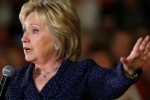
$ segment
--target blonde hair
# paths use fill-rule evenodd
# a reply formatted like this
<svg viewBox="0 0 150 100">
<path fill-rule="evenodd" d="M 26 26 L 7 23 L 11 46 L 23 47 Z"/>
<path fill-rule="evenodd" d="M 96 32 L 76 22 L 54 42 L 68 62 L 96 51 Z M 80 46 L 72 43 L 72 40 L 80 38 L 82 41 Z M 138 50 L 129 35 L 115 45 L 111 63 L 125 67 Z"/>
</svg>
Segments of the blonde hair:
<svg viewBox="0 0 150 100">
<path fill-rule="evenodd" d="M 30 1 L 26 3 L 23 5 L 19 15 L 20 20 L 22 24 L 23 24 L 27 17 L 31 12 L 36 12 L 37 16 L 38 16 L 39 20 L 43 21 L 44 24 L 48 27 L 50 32 L 52 32 L 57 39 L 58 39 L 60 48 L 56 57 L 56 59 L 67 59 L 73 61 L 77 60 L 79 58 L 80 54 L 81 45 L 80 42 L 80 21 L 75 9 L 75 8 L 70 0 L 30 0 Z"/>
</svg>

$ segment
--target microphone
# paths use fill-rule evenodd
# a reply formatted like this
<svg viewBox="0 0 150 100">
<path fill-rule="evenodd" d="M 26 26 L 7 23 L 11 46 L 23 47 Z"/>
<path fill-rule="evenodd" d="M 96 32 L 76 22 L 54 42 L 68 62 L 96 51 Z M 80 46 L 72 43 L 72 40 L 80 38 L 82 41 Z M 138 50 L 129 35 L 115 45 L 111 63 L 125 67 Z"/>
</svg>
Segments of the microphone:
<svg viewBox="0 0 150 100">
<path fill-rule="evenodd" d="M 2 77 L 0 83 L 0 100 L 6 100 L 5 94 L 7 90 L 8 85 L 11 78 L 13 76 L 15 72 L 15 70 L 12 66 L 8 65 L 4 67 L 2 71 Z"/>
</svg>

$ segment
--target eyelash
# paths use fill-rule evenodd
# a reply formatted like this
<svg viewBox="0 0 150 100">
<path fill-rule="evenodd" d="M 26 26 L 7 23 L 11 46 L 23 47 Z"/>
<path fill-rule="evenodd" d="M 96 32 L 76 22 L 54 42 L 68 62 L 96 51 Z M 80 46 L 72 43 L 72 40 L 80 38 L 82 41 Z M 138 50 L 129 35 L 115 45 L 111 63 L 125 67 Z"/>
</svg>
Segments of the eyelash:
<svg viewBox="0 0 150 100">
<path fill-rule="evenodd" d="M 33 34 L 34 33 L 38 33 L 39 30 L 37 29 L 32 29 Z"/>
<path fill-rule="evenodd" d="M 32 29 L 32 33 L 38 33 L 40 31 L 37 29 Z M 23 33 L 27 32 L 26 31 L 25 27 L 24 29 L 23 27 Z"/>
</svg>

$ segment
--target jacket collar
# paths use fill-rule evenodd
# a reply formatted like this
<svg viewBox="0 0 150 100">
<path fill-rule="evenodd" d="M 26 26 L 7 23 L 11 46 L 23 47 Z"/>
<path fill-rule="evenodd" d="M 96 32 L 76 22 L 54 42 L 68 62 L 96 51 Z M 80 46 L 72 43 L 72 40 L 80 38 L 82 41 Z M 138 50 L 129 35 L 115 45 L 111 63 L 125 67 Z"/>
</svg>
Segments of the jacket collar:
<svg viewBox="0 0 150 100">
<path fill-rule="evenodd" d="M 23 78 L 22 82 L 21 87 L 23 87 L 27 86 L 29 82 L 32 78 L 33 68 L 34 70 L 35 65 L 34 64 L 30 64 L 29 66 L 28 64 L 28 67 Z"/>
<path fill-rule="evenodd" d="M 68 65 L 70 61 L 66 60 L 64 60 L 61 65 L 55 76 L 54 75 L 49 82 L 48 80 L 48 84 L 45 85 L 41 92 L 41 94 L 46 96 L 50 98 L 50 99 L 57 95 L 58 94 L 62 91 L 62 87 L 60 86 L 63 84 L 60 83 L 60 79 L 63 79 L 61 78 L 65 79 L 64 78 L 63 75 L 64 77 L 64 72 L 66 72 L 66 70 L 69 66 Z"/>
<path fill-rule="evenodd" d="M 61 80 L 59 80 L 62 75 L 63 74 L 64 74 L 66 68 L 68 68 L 68 65 L 70 61 L 64 60 L 61 65 L 58 71 L 55 76 L 52 77 L 51 80 L 47 81 L 49 82 L 47 83 L 46 84 L 43 88 L 40 93 L 43 95 L 48 97 L 51 98 L 57 94 L 61 91 L 60 83 L 58 82 Z M 23 78 L 21 85 L 21 86 L 24 90 L 30 81 L 31 79 L 32 81 L 32 76 L 33 70 L 35 66 L 34 64 L 30 64 L 29 66 L 28 64 L 28 67 Z"/>
</svg>

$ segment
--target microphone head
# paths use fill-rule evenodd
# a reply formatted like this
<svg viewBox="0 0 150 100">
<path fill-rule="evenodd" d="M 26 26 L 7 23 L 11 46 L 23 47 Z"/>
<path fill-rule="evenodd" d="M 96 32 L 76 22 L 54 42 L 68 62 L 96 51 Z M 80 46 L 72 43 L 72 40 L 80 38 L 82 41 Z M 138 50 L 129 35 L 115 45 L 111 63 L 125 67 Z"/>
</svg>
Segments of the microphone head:
<svg viewBox="0 0 150 100">
<path fill-rule="evenodd" d="M 4 76 L 11 77 L 14 75 L 15 71 L 15 70 L 12 66 L 8 65 L 4 67 L 2 71 L 2 75 Z"/>
</svg>

